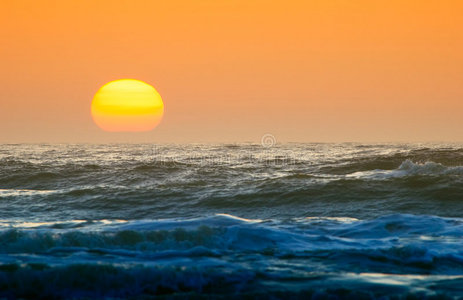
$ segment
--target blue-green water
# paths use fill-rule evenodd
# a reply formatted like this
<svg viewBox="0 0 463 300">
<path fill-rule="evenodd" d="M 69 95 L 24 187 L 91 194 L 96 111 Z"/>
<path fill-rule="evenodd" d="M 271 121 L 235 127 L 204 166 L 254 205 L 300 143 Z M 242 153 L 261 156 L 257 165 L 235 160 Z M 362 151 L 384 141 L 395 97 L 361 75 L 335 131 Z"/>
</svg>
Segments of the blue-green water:
<svg viewBox="0 0 463 300">
<path fill-rule="evenodd" d="M 340 298 L 371 298 L 442 297 L 455 298 L 463 295 L 463 146 L 454 144 L 286 144 L 265 148 L 260 145 L 238 144 L 234 145 L 0 145 L 0 297 L 13 298 L 147 298 L 159 296 L 186 298 L 312 298 L 334 296 Z"/>
</svg>

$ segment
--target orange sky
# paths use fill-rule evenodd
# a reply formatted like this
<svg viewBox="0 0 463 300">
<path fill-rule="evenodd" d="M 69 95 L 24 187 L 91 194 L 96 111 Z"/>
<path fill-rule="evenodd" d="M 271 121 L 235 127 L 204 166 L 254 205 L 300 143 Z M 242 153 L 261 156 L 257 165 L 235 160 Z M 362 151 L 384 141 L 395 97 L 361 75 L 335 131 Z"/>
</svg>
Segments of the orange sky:
<svg viewBox="0 0 463 300">
<path fill-rule="evenodd" d="M 259 142 L 262 134 L 271 133 L 280 141 L 326 142 L 331 141 L 463 141 L 463 1 L 429 0 L 410 1 L 404 0 L 308 0 L 302 1 L 280 0 L 171 0 L 167 1 L 113 0 L 66 0 L 46 1 L 0 0 L 0 142 Z M 140 79 L 154 86 L 164 99 L 165 115 L 162 122 L 154 131 L 147 133 L 110 133 L 102 131 L 93 123 L 90 113 L 90 103 L 95 92 L 105 83 L 120 78 Z"/>
</svg>

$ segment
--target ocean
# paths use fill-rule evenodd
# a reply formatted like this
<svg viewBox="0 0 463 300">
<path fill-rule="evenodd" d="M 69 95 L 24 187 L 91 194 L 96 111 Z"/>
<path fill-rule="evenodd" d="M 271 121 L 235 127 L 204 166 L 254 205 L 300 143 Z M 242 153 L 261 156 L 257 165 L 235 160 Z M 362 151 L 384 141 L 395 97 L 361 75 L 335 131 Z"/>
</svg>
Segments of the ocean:
<svg viewBox="0 0 463 300">
<path fill-rule="evenodd" d="M 216 299 L 451 299 L 463 297 L 463 144 L 343 144 L 289 143 L 285 144 L 252 144 L 182 145 L 128 144 L 91 145 L 79 144 L 0 144 L 0 298 L 69 299 L 117 298 Z"/>
</svg>

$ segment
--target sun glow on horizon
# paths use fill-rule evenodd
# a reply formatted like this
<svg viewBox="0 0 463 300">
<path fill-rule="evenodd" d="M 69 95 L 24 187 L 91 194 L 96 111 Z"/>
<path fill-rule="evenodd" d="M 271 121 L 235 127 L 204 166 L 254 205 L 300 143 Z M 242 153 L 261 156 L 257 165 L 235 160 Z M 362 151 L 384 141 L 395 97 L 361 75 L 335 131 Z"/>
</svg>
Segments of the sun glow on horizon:
<svg viewBox="0 0 463 300">
<path fill-rule="evenodd" d="M 154 129 L 161 121 L 164 113 L 164 105 L 161 97 L 157 91 L 150 85 L 142 81 L 133 79 L 121 79 L 107 83 L 98 90 L 93 99 L 91 106 L 91 113 L 94 121 L 102 130 L 113 132 L 130 132 L 149 131 Z"/>
</svg>

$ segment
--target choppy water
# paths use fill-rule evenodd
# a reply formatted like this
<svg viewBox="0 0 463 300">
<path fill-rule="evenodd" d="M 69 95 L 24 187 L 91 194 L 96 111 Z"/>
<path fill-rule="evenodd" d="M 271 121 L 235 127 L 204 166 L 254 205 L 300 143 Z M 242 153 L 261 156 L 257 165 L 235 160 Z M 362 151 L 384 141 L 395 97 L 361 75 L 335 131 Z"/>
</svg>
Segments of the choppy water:
<svg viewBox="0 0 463 300">
<path fill-rule="evenodd" d="M 0 297 L 51 298 L 131 298 L 158 296 L 192 298 L 197 296 L 220 297 L 285 298 L 289 296 L 302 299 L 335 296 L 339 298 L 463 297 L 463 145 L 447 144 L 288 144 L 265 148 L 259 144 L 224 145 L 0 145 Z"/>
</svg>

